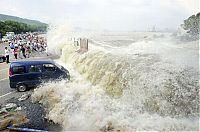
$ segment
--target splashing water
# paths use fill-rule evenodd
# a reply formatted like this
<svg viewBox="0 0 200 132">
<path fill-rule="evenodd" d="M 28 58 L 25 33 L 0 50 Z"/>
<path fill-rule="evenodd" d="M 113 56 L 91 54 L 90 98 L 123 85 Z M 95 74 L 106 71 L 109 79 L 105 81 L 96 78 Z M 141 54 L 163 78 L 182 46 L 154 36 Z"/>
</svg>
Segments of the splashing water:
<svg viewBox="0 0 200 132">
<path fill-rule="evenodd" d="M 61 55 L 59 62 L 69 69 L 72 79 L 68 82 L 64 81 L 56 82 L 50 82 L 35 90 L 32 96 L 32 100 L 42 103 L 48 110 L 47 118 L 62 125 L 64 130 L 77 130 L 100 131 L 119 130 L 123 131 L 144 130 L 163 130 L 167 131 L 178 130 L 199 130 L 199 94 L 198 73 L 195 66 L 185 65 L 186 63 L 174 63 L 172 56 L 176 57 L 182 62 L 185 60 L 180 58 L 181 53 L 176 46 L 180 48 L 181 46 L 170 44 L 166 46 L 165 44 L 170 41 L 164 38 L 159 38 L 159 40 L 154 40 L 150 37 L 142 41 L 144 34 L 140 33 L 142 37 L 137 36 L 138 40 L 135 42 L 132 37 L 127 35 L 121 36 L 113 36 L 107 35 L 110 41 L 106 41 L 105 37 L 101 38 L 100 41 L 95 37 L 91 37 L 89 45 L 89 51 L 84 54 L 80 54 L 75 51 L 79 50 L 70 41 L 57 39 L 63 33 L 56 30 L 50 31 L 55 35 L 50 37 L 56 39 L 48 40 L 57 42 L 60 47 L 56 48 Z M 127 43 L 123 46 L 119 46 L 119 42 L 123 45 L 124 40 Z M 176 47 L 176 54 L 170 54 Z M 186 56 L 192 53 L 184 48 L 184 51 L 188 51 Z M 195 51 L 193 59 L 198 59 Z M 196 63 L 191 64 L 196 66 Z M 115 40 L 119 38 L 122 40 Z"/>
</svg>

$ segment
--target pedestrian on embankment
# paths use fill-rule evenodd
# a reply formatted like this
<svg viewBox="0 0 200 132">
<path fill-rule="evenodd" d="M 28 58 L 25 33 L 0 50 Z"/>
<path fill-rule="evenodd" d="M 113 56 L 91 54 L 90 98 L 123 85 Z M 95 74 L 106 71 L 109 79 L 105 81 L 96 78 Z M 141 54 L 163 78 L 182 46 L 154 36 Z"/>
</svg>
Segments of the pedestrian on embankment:
<svg viewBox="0 0 200 132">
<path fill-rule="evenodd" d="M 24 58 L 26 58 L 26 53 L 25 52 L 26 50 L 24 44 L 21 49 L 22 53 Z"/>
<path fill-rule="evenodd" d="M 15 59 L 17 59 L 18 53 L 18 48 L 14 48 L 13 52 Z"/>
<path fill-rule="evenodd" d="M 21 54 L 22 50 L 21 52 L 22 47 L 21 43 L 18 48 L 18 56 L 21 60 L 22 59 Z"/>
<path fill-rule="evenodd" d="M 9 52 L 10 52 L 6 46 L 5 48 L 5 52 L 6 62 L 7 64 L 10 63 L 9 58 Z"/>
<path fill-rule="evenodd" d="M 29 58 L 31 53 L 31 50 L 29 46 L 27 46 L 26 52 L 27 58 Z"/>
</svg>

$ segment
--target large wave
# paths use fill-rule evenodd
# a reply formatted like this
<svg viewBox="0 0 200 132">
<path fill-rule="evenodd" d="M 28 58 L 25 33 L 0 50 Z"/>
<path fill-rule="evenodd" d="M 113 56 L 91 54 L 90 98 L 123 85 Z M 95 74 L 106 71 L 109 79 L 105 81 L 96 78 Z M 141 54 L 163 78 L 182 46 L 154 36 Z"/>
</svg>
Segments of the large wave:
<svg viewBox="0 0 200 132">
<path fill-rule="evenodd" d="M 113 130 L 172 130 L 198 130 L 199 108 L 199 94 L 198 73 L 195 68 L 191 68 L 191 66 L 180 66 L 167 59 L 164 59 L 165 53 L 153 50 L 159 41 L 156 40 L 140 41 L 133 42 L 125 46 L 113 45 L 108 43 L 103 45 L 94 41 L 94 38 L 91 39 L 89 45 L 89 50 L 87 53 L 81 54 L 77 52 L 78 47 L 74 46 L 73 42 L 66 40 L 61 41 L 53 38 L 59 38 L 60 32 L 55 30 L 51 33 L 57 33 L 52 36 L 50 41 L 57 41 L 58 45 L 54 46 L 53 51 L 58 51 L 61 56 L 59 63 L 60 63 L 70 69 L 71 81 L 67 82 L 65 81 L 48 83 L 35 90 L 35 91 L 32 97 L 33 101 L 38 101 L 44 105 L 47 109 L 48 113 L 47 118 L 57 123 L 63 125 L 64 130 L 100 130 L 104 131 Z M 159 47 L 166 49 L 164 44 Z M 112 38 L 109 37 L 109 42 L 112 42 Z M 160 39 L 163 41 L 168 41 L 163 38 Z M 172 50 L 177 47 L 173 46 Z M 123 44 L 121 40 L 119 42 Z"/>
</svg>

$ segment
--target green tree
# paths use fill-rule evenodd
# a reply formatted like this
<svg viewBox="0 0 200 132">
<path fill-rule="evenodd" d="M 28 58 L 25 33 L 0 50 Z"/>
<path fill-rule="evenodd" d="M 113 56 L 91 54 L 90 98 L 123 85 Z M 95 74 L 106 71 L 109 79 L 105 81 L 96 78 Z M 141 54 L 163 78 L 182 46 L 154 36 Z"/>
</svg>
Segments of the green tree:
<svg viewBox="0 0 200 132">
<path fill-rule="evenodd" d="M 191 37 L 193 37 L 195 39 L 199 39 L 199 33 L 200 29 L 199 31 L 200 27 L 199 29 L 200 23 L 199 24 L 200 19 L 200 12 L 195 15 L 190 16 L 188 19 L 184 20 L 184 24 L 180 25 L 184 28 L 183 29 L 187 31 L 187 33 L 191 35 Z"/>
</svg>

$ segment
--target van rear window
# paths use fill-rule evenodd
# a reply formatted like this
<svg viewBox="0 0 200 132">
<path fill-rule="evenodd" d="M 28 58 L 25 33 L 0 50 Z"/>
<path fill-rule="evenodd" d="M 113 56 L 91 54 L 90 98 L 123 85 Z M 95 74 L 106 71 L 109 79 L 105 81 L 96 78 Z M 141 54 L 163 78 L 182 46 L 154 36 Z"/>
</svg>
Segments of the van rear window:
<svg viewBox="0 0 200 132">
<path fill-rule="evenodd" d="M 17 66 L 13 67 L 12 71 L 13 69 L 13 74 L 21 74 L 25 73 L 25 67 L 23 66 Z"/>
</svg>

